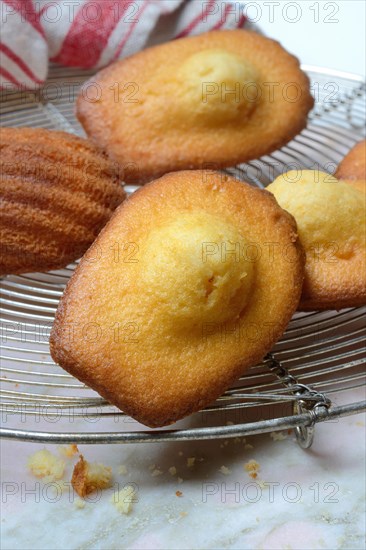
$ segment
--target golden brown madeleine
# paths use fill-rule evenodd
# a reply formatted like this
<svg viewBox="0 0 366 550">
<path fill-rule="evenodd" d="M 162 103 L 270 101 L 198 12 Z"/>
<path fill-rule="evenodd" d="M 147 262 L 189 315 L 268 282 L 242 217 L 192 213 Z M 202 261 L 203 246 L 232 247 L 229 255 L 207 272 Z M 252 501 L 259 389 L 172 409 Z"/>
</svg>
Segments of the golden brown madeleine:
<svg viewBox="0 0 366 550">
<path fill-rule="evenodd" d="M 363 140 L 355 145 L 344 158 L 339 165 L 335 174 L 335 177 L 351 185 L 355 188 L 364 193 L 366 192 L 366 140 Z"/>
<path fill-rule="evenodd" d="M 280 208 L 271 194 L 217 172 L 185 171 L 169 174 L 149 184 L 134 194 L 120 207 L 81 261 L 60 302 L 50 340 L 52 358 L 65 369 L 142 423 L 151 426 L 167 425 L 209 404 L 249 367 L 260 360 L 284 331 L 299 302 L 304 275 L 304 254 L 297 241 L 296 225 L 292 217 Z"/>
<path fill-rule="evenodd" d="M 280 205 L 294 216 L 297 222 L 299 237 L 306 254 L 305 281 L 299 310 L 310 310 L 338 309 L 366 304 L 366 215 L 365 194 L 353 186 L 353 182 L 339 181 L 328 174 L 316 171 L 305 170 L 301 172 L 291 171 L 277 178 L 267 189 L 273 193 Z"/>
<path fill-rule="evenodd" d="M 0 275 L 57 269 L 63 267 L 82 256 L 111 216 L 114 210 L 124 199 L 125 193 L 119 182 L 117 167 L 91 143 L 86 140 L 64 132 L 25 128 L 0 128 L 0 189 L 1 203 L 0 234 L 1 240 Z"/>
<path fill-rule="evenodd" d="M 77 115 L 89 136 L 115 160 L 121 164 L 125 174 L 125 181 L 147 181 L 169 171 L 202 168 L 219 168 L 233 165 L 267 154 L 288 142 L 306 126 L 308 113 L 314 104 L 309 89 L 309 79 L 300 69 L 298 60 L 283 49 L 279 43 L 253 32 L 238 30 L 212 32 L 171 42 L 148 49 L 111 65 L 97 74 L 87 83 L 77 101 Z"/>
<path fill-rule="evenodd" d="M 335 178 L 342 180 L 355 180 L 366 181 L 366 139 L 357 143 L 349 152 L 344 158 L 339 165 L 335 174 Z"/>
</svg>

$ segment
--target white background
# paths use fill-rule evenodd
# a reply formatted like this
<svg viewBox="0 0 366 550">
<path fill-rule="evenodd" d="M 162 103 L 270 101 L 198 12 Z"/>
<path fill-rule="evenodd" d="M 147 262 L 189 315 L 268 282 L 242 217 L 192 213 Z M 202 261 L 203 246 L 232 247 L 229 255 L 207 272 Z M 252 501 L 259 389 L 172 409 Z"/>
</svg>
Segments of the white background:
<svg viewBox="0 0 366 550">
<path fill-rule="evenodd" d="M 365 75 L 365 56 L 366 46 L 365 42 L 366 8 L 366 0 L 298 0 L 292 2 L 288 0 L 258 1 L 247 0 L 245 4 L 245 12 L 249 18 L 255 19 L 256 23 L 265 34 L 280 41 L 284 47 L 299 58 L 302 63 L 320 66 Z"/>
</svg>

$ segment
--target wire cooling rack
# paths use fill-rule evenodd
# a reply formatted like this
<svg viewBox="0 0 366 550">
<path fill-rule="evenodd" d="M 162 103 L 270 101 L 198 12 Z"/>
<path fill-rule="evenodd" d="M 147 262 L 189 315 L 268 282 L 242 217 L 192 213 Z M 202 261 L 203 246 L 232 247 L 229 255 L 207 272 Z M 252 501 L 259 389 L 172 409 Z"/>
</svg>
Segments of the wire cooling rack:
<svg viewBox="0 0 366 550">
<path fill-rule="evenodd" d="M 237 383 L 209 407 L 173 425 L 172 429 L 148 430 L 112 406 L 53 362 L 49 353 L 49 334 L 59 299 L 75 265 L 62 270 L 5 277 L 1 282 L 1 388 L 2 436 L 30 441 L 84 443 L 118 443 L 225 438 L 294 428 L 298 442 L 305 448 L 311 446 L 315 422 L 335 419 L 366 410 L 366 401 L 359 401 L 360 388 L 365 388 L 365 308 L 295 314 L 285 334 L 261 363 L 248 370 Z M 340 160 L 356 142 L 365 136 L 365 84 L 359 76 L 306 66 L 316 103 L 307 128 L 289 144 L 271 155 L 227 171 L 233 175 L 263 188 L 284 170 L 301 168 L 320 169 L 332 173 Z M 43 90 L 36 92 L 2 92 L 1 111 L 1 124 L 5 126 L 30 126 L 64 130 L 82 135 L 83 131 L 74 116 L 74 101 L 80 87 L 91 72 L 77 72 L 54 67 Z M 336 406 L 334 401 L 341 392 L 344 405 Z M 127 186 L 127 192 L 132 193 L 137 187 Z"/>
</svg>

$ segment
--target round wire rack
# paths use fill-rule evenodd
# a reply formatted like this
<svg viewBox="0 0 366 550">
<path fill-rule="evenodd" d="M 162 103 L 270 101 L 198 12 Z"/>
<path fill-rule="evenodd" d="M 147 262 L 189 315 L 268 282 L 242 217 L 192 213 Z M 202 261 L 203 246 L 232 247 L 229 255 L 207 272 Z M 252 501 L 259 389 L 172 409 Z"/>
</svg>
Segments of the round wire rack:
<svg viewBox="0 0 366 550">
<path fill-rule="evenodd" d="M 84 443 L 113 443 L 227 438 L 294 428 L 298 442 L 305 448 L 311 446 L 315 422 L 334 419 L 366 410 L 366 401 L 360 401 L 360 388 L 366 389 L 365 362 L 366 308 L 295 314 L 282 338 L 260 364 L 251 368 L 211 406 L 173 425 L 171 429 L 147 429 L 114 407 L 54 363 L 49 354 L 49 335 L 58 302 L 65 286 L 74 269 L 75 263 L 62 270 L 5 277 L 1 281 L 1 392 L 2 436 L 30 441 Z M 306 129 L 286 146 L 272 154 L 228 170 L 232 175 L 263 188 L 279 174 L 290 169 L 319 169 L 332 173 L 345 154 L 365 133 L 365 84 L 360 76 L 305 66 L 311 80 L 312 91 L 316 101 Z M 37 92 L 1 92 L 1 125 L 42 127 L 84 134 L 74 115 L 74 102 L 81 85 L 92 73 L 53 67 L 45 87 Z M 341 392 L 343 403 L 340 407 L 334 403 Z M 126 186 L 128 193 L 135 192 L 136 186 Z"/>
</svg>

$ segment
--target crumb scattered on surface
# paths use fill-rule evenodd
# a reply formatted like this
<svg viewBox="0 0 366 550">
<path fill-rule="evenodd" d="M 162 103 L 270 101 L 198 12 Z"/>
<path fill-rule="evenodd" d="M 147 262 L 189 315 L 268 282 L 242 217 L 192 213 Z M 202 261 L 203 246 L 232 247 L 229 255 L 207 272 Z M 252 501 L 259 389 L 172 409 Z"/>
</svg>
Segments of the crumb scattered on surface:
<svg viewBox="0 0 366 550">
<path fill-rule="evenodd" d="M 255 471 L 259 470 L 259 463 L 253 459 L 244 464 L 244 469 L 247 471 Z"/>
<path fill-rule="evenodd" d="M 254 449 L 254 446 L 250 444 L 245 443 L 247 444 L 244 445 L 244 449 L 249 450 Z"/>
<path fill-rule="evenodd" d="M 112 473 L 112 469 L 100 463 L 90 463 L 84 459 L 83 455 L 80 455 L 79 460 L 74 467 L 71 483 L 78 496 L 83 497 L 99 489 L 104 489 L 110 487 L 111 483 Z"/>
<path fill-rule="evenodd" d="M 226 424 L 227 426 L 234 425 L 234 422 L 232 421 L 227 421 Z"/>
<path fill-rule="evenodd" d="M 219 470 L 222 474 L 227 475 L 231 474 L 231 470 L 225 466 L 223 466 L 225 465 L 221 466 Z"/>
<path fill-rule="evenodd" d="M 83 499 L 79 498 L 77 498 L 74 503 L 75 508 L 78 509 L 82 509 L 84 508 L 86 503 L 85 502 Z"/>
<path fill-rule="evenodd" d="M 177 490 L 175 494 L 176 494 L 177 497 L 182 497 L 183 495 L 183 493 L 181 491 Z"/>
<path fill-rule="evenodd" d="M 156 465 L 154 464 L 150 464 L 148 467 L 149 470 L 153 470 L 156 469 Z"/>
<path fill-rule="evenodd" d="M 189 513 L 182 511 L 184 512 L 180 512 L 180 516 L 182 517 L 186 517 L 188 514 Z"/>
<path fill-rule="evenodd" d="M 170 467 L 168 471 L 169 471 L 170 475 L 175 476 L 177 474 L 177 470 L 175 466 L 171 466 L 173 467 Z"/>
<path fill-rule="evenodd" d="M 119 491 L 113 494 L 110 500 L 114 505 L 119 512 L 123 514 L 127 515 L 131 512 L 134 502 L 136 502 L 136 493 L 135 489 L 132 485 L 128 485 L 123 488 Z"/>
<path fill-rule="evenodd" d="M 195 457 L 191 457 L 187 458 L 187 467 L 189 467 L 189 468 L 194 466 L 195 462 Z"/>
<path fill-rule="evenodd" d="M 245 471 L 247 471 L 249 475 L 252 479 L 256 479 L 258 475 L 258 470 L 259 472 L 260 467 L 259 463 L 254 460 L 251 460 L 246 463 L 245 463 L 243 467 L 244 467 Z"/>
<path fill-rule="evenodd" d="M 183 483 L 183 480 L 180 476 L 179 478 L 178 476 L 177 481 L 179 484 Z"/>
<path fill-rule="evenodd" d="M 121 475 L 126 475 L 128 472 L 127 467 L 123 464 L 121 464 L 118 468 L 118 473 Z"/>
<path fill-rule="evenodd" d="M 72 445 L 63 446 L 59 445 L 58 450 L 61 455 L 62 456 L 66 458 L 71 458 L 78 454 L 79 450 L 76 444 L 70 444 Z"/>
<path fill-rule="evenodd" d="M 273 441 L 281 441 L 287 439 L 288 435 L 288 433 L 284 432 L 272 432 L 269 434 Z"/>
<path fill-rule="evenodd" d="M 46 449 L 41 450 L 36 452 L 28 457 L 27 465 L 29 469 L 33 475 L 39 478 L 47 478 L 48 481 L 53 481 L 61 479 L 63 477 L 65 468 L 65 462 L 61 459 L 56 456 Z"/>
<path fill-rule="evenodd" d="M 178 454 L 179 456 L 183 456 L 183 452 L 181 451 L 179 451 Z"/>
</svg>

